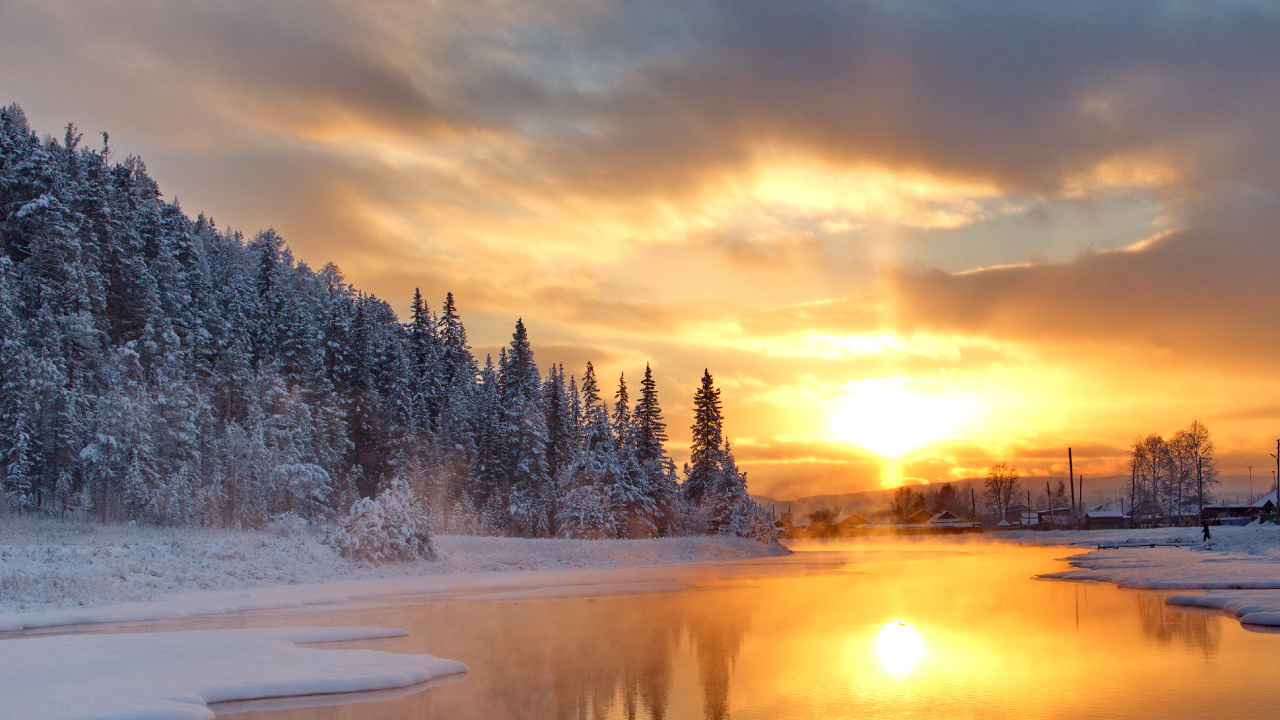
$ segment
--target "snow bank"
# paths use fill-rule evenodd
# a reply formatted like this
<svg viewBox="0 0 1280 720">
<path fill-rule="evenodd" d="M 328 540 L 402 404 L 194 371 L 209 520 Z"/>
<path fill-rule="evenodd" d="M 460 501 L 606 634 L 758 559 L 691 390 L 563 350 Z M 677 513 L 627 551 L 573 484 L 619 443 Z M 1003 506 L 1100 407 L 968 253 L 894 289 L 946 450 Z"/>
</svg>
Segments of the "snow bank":
<svg viewBox="0 0 1280 720">
<path fill-rule="evenodd" d="M 299 648 L 296 644 L 404 636 L 404 631 L 379 628 L 332 627 L 328 628 L 295 627 L 291 628 L 62 636 L 58 637 L 0 640 L 0 718 L 121 718 L 155 720 L 213 719 L 209 704 L 291 696 L 357 692 L 400 688 L 467 671 L 463 664 L 426 655 L 415 655 L 359 650 L 324 650 Z"/>
<path fill-rule="evenodd" d="M 1243 527 L 1212 527 L 1212 540 L 1203 543 L 1200 528 L 1172 528 L 1086 532 L 1019 533 L 1008 537 L 1013 540 L 1073 546 L 1121 545 L 1116 549 L 1101 549 L 1067 559 L 1077 569 L 1041 576 L 1058 579 L 1111 582 L 1126 588 L 1153 590 L 1206 590 L 1203 594 L 1171 596 L 1165 601 L 1171 605 L 1216 609 L 1233 615 L 1246 624 L 1280 626 L 1280 527 L 1251 525 Z M 1171 543 L 1182 547 L 1147 547 L 1152 543 Z"/>
<path fill-rule="evenodd" d="M 371 566 L 343 558 L 315 533 L 285 529 L 275 533 L 243 532 L 190 528 L 160 528 L 63 523 L 49 519 L 12 519 L 0 527 L 0 630 L 95 622 L 161 619 L 359 599 L 396 594 L 425 594 L 463 589 L 506 590 L 543 586 L 552 581 L 543 576 L 526 577 L 508 571 L 551 571 L 578 568 L 627 568 L 697 562 L 739 560 L 785 554 L 787 550 L 737 538 L 707 537 L 623 541 L 545 540 L 457 536 L 436 536 L 437 560 Z M 566 576 L 553 581 L 575 585 L 594 582 L 585 578 Z M 455 576 L 478 573 L 489 577 L 462 580 Z"/>
</svg>

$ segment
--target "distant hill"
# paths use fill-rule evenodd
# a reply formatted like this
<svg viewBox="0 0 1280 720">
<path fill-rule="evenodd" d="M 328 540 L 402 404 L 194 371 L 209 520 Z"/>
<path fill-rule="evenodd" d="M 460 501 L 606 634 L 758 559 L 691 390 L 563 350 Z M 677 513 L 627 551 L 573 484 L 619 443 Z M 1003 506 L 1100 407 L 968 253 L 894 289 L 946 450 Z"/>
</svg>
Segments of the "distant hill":
<svg viewBox="0 0 1280 720">
<path fill-rule="evenodd" d="M 898 488 L 890 488 L 842 494 L 833 494 L 809 496 L 790 500 L 779 500 L 763 496 L 753 496 L 756 501 L 767 510 L 772 510 L 776 516 L 783 516 L 789 513 L 794 516 L 807 515 L 817 510 L 832 509 L 838 512 L 849 512 L 864 513 L 881 511 L 888 507 L 891 497 Z M 970 478 L 951 482 L 952 487 L 960 494 L 968 496 L 970 487 L 974 488 L 978 494 L 977 501 L 981 506 L 982 480 Z M 911 486 L 926 493 L 931 486 L 927 484 Z M 933 486 L 942 485 L 936 482 Z"/>
</svg>

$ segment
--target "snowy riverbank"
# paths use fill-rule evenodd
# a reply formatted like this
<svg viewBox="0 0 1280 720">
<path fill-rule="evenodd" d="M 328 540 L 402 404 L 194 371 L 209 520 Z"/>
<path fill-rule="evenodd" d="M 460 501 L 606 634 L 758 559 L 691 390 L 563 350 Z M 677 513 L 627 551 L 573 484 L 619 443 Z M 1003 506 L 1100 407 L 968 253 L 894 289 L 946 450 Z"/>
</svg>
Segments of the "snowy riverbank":
<svg viewBox="0 0 1280 720">
<path fill-rule="evenodd" d="M 65 523 L 48 519 L 7 517 L 0 525 L 0 627 L 15 627 L 14 618 L 53 611 L 86 610 L 125 603 L 154 603 L 193 593 L 223 592 L 276 587 L 515 570 L 555 570 L 575 568 L 618 568 L 765 557 L 785 553 L 783 549 L 736 538 L 702 537 L 625 541 L 535 540 L 490 537 L 436 536 L 437 560 L 369 566 L 343 558 L 315 531 L 280 528 L 266 532 Z"/>
<path fill-rule="evenodd" d="M 295 608 L 326 603 L 418 595 L 481 601 L 607 593 L 662 592 L 694 588 L 693 581 L 756 572 L 805 572 L 806 563 L 778 565 L 768 559 L 788 551 L 737 538 L 706 537 L 627 541 L 530 540 L 457 536 L 436 537 L 437 560 L 368 567 L 342 558 L 315 533 L 294 529 L 263 533 L 200 529 L 94 525 L 8 517 L 0 530 L 0 632 L 121 621 L 153 621 L 223 614 L 236 611 Z M 90 634 L 0 638 L 0 696 L 17 700 L 0 704 L 0 718 L 213 718 L 209 705 L 296 696 L 324 704 L 324 694 L 412 689 L 467 671 L 463 664 L 430 656 L 347 649 L 300 649 L 296 644 L 401 636 L 405 632 L 388 628 L 301 628 Z"/>
<path fill-rule="evenodd" d="M 1217 609 L 1233 615 L 1247 626 L 1280 626 L 1280 527 L 1269 525 L 1241 527 L 1212 527 L 1212 540 L 1203 543 L 1200 528 L 1169 528 L 1083 532 L 1007 533 L 1001 539 L 1030 544 L 1055 544 L 1093 548 L 1092 552 L 1070 557 L 1069 561 L 1076 569 L 1043 577 L 1071 580 L 1112 582 L 1121 587 L 1152 590 L 1198 590 L 1202 593 L 1173 595 L 1165 601 L 1170 605 Z M 1100 545 L 1121 545 L 1114 549 L 1095 549 Z M 1173 544 L 1181 547 L 1150 547 L 1151 544 Z"/>
</svg>

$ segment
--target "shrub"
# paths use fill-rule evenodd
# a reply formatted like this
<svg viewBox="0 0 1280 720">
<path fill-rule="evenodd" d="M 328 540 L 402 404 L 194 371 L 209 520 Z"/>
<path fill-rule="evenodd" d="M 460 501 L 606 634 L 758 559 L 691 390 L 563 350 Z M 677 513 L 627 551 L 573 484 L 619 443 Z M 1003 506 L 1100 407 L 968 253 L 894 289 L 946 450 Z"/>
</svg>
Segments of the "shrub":
<svg viewBox="0 0 1280 720">
<path fill-rule="evenodd" d="M 343 556 L 361 561 L 377 563 L 434 557 L 428 512 L 424 502 L 401 480 L 394 480 L 376 499 L 362 498 L 353 505 L 335 535 L 334 544 Z"/>
</svg>

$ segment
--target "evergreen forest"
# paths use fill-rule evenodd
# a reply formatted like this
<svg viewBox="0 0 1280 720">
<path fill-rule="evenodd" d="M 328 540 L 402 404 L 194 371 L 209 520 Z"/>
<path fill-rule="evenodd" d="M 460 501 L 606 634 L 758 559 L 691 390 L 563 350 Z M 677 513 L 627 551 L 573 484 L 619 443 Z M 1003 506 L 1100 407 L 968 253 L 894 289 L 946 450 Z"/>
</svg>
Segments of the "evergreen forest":
<svg viewBox="0 0 1280 720">
<path fill-rule="evenodd" d="M 648 365 L 634 393 L 620 377 L 615 391 L 603 387 L 590 363 L 577 374 L 557 365 L 539 369 L 524 323 L 517 319 L 509 346 L 481 361 L 473 355 L 452 293 L 435 306 L 415 292 L 410 316 L 403 323 L 387 302 L 351 286 L 333 263 L 316 270 L 295 259 L 281 237 L 269 229 L 247 238 L 165 200 L 139 157 L 113 161 L 106 134 L 94 149 L 68 124 L 63 139 L 36 136 L 18 106 L 0 110 L 0 504 L 4 513 L 38 513 L 113 522 L 258 528 L 282 517 L 318 524 L 361 512 L 393 489 L 414 498 L 407 506 L 434 531 L 533 537 L 630 538 L 720 533 L 772 541 L 774 525 L 749 495 L 724 435 L 720 393 L 707 371 L 697 392 L 690 462 L 679 472 L 670 457 L 658 390 Z"/>
</svg>

